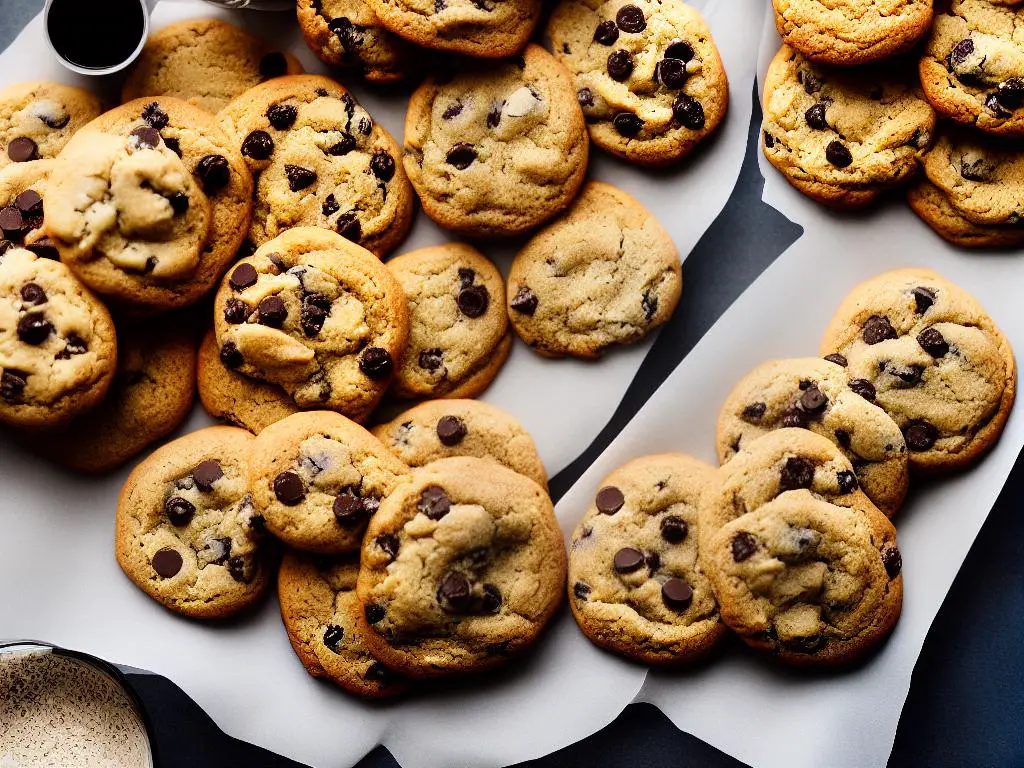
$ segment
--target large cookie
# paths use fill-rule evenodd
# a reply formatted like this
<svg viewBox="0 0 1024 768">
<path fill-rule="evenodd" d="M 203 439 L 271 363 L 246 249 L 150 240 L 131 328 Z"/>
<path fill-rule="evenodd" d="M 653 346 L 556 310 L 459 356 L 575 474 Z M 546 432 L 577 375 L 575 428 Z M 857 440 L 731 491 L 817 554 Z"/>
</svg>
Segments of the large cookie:
<svg viewBox="0 0 1024 768">
<path fill-rule="evenodd" d="M 561 217 L 536 234 L 515 257 L 509 273 L 508 302 L 509 318 L 518 335 L 532 348 L 544 355 L 596 358 L 612 346 L 636 342 L 668 320 L 678 304 L 682 285 L 679 254 L 670 235 L 637 200 L 612 186 L 599 182 L 589 182 L 571 208 Z"/>
<path fill-rule="evenodd" d="M 554 216 L 571 202 L 583 182 L 588 160 L 588 139 L 569 73 L 541 47 L 530 44 L 521 57 L 473 66 L 451 77 L 436 76 L 427 80 L 412 96 L 406 116 L 404 165 L 426 213 L 445 228 L 475 236 L 515 235 L 533 228 Z"/>
<path fill-rule="evenodd" d="M 568 571 L 569 601 L 578 625 L 594 643 L 629 657 L 651 664 L 688 662 L 707 654 L 725 634 L 714 595 L 698 559 L 698 508 L 701 495 L 714 472 L 713 467 L 683 454 L 662 454 L 633 460 L 607 476 L 573 534 Z"/>
<path fill-rule="evenodd" d="M 396 670 L 418 678 L 481 670 L 500 665 L 532 644 L 561 604 L 566 572 L 565 546 L 549 498 L 538 484 L 494 462 L 475 458 L 444 458 L 413 472 L 412 478 L 386 497 L 371 521 L 364 540 L 357 592 L 364 610 L 360 620 L 371 653 Z"/>
<path fill-rule="evenodd" d="M 1010 344 L 972 295 L 929 269 L 913 268 L 887 272 L 858 285 L 845 299 L 830 322 L 821 341 L 821 354 L 842 354 L 848 361 L 847 378 L 869 382 L 875 393 L 875 401 L 901 427 L 906 439 L 912 469 L 946 471 L 965 466 L 979 458 L 999 437 L 1012 407 L 1016 390 L 1016 367 Z"/>
<path fill-rule="evenodd" d="M 967 248 L 1014 248 L 1024 246 L 1024 220 L 1016 224 L 1000 225 L 984 225 L 969 221 L 953 204 L 949 196 L 925 178 L 907 191 L 907 199 L 911 209 L 941 237 L 954 245 Z"/>
<path fill-rule="evenodd" d="M 12 163 L 23 163 L 56 157 L 74 133 L 100 114 L 102 110 L 99 100 L 92 94 L 82 89 L 52 82 L 34 81 L 14 84 L 0 91 L 0 168 Z"/>
<path fill-rule="evenodd" d="M 567 0 L 556 5 L 546 29 L 553 53 L 574 74 L 577 97 L 587 121 L 590 137 L 596 145 L 631 162 L 661 167 L 679 161 L 715 130 L 724 117 L 728 104 L 728 80 L 710 30 L 699 12 L 679 0 L 606 0 L 602 2 Z"/>
</svg>

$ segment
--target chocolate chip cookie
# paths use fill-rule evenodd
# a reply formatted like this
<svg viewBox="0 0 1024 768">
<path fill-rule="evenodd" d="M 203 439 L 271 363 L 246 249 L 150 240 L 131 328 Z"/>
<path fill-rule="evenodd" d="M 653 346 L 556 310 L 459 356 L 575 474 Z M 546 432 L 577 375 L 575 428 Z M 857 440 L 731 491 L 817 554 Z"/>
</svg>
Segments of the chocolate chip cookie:
<svg viewBox="0 0 1024 768">
<path fill-rule="evenodd" d="M 1012 3 L 995 3 L 982 0 L 947 0 L 938 13 L 919 66 L 922 85 L 926 96 L 941 114 L 959 122 L 973 126 L 987 132 L 1014 137 L 1024 137 L 1024 6 L 1011 7 Z"/>
<path fill-rule="evenodd" d="M 568 587 L 570 607 L 582 631 L 597 645 L 649 664 L 688 662 L 707 654 L 725 634 L 712 588 L 698 561 L 698 508 L 701 495 L 714 472 L 711 466 L 683 454 L 660 454 L 630 461 L 607 477 L 574 532 L 569 557 Z"/>
<path fill-rule="evenodd" d="M 116 333 L 109 311 L 59 262 L 44 258 L 0 240 L 0 423 L 20 428 L 40 429 L 58 426 L 99 404 L 106 394 L 114 377 L 117 359 Z"/>
<path fill-rule="evenodd" d="M 723 464 L 767 432 L 786 427 L 805 428 L 832 441 L 850 462 L 861 487 L 870 499 L 889 517 L 900 508 L 908 488 L 908 461 L 905 441 L 898 425 L 874 403 L 875 393 L 871 382 L 855 380 L 849 382 L 845 371 L 846 361 L 841 355 L 832 355 L 829 360 L 806 358 L 769 361 L 752 370 L 734 388 L 722 406 L 717 423 L 717 454 Z"/>
<path fill-rule="evenodd" d="M 883 190 L 902 183 L 916 173 L 921 156 L 931 146 L 935 133 L 936 114 L 922 95 L 909 67 L 897 61 L 866 69 L 842 70 L 814 64 L 789 47 L 783 46 L 771 63 L 765 80 L 762 143 L 764 154 L 795 188 L 819 202 L 842 208 L 858 207 L 872 202 Z"/>
<path fill-rule="evenodd" d="M 668 320 L 678 304 L 682 285 L 680 258 L 671 236 L 635 198 L 607 184 L 590 181 L 571 209 L 532 238 L 516 256 L 509 272 L 508 315 L 517 333 L 531 348 L 546 356 L 596 358 L 610 347 L 636 342 Z"/>
<path fill-rule="evenodd" d="M 469 456 L 493 460 L 533 480 L 543 488 L 547 489 L 547 474 L 533 440 L 521 424 L 511 415 L 492 405 L 478 400 L 446 399 L 424 402 L 400 414 L 394 419 L 371 430 L 398 458 L 410 467 L 420 467 L 442 458 L 457 456 Z"/>
<path fill-rule="evenodd" d="M 973 222 L 963 216 L 945 193 L 925 178 L 907 191 L 907 199 L 911 209 L 941 237 L 954 245 L 967 248 L 1015 248 L 1024 246 L 1024 219 L 1016 224 L 1000 225 L 984 225 Z"/>
<path fill-rule="evenodd" d="M 294 226 L 316 226 L 335 231 L 382 257 L 403 240 L 413 220 L 412 190 L 400 161 L 400 148 L 391 135 L 368 114 L 344 87 L 325 77 L 299 74 L 259 85 L 234 100 L 217 116 L 254 173 L 258 175 L 254 216 L 249 238 L 258 246 Z"/>
<path fill-rule="evenodd" d="M 364 611 L 358 620 L 371 653 L 393 668 L 417 679 L 496 667 L 532 644 L 561 604 L 566 574 L 564 542 L 548 496 L 535 482 L 492 461 L 466 457 L 444 458 L 413 472 L 412 478 L 383 500 L 366 533 L 356 591 Z"/>
<path fill-rule="evenodd" d="M 507 359 L 511 344 L 506 310 L 504 281 L 496 267 L 475 248 L 460 242 L 415 250 L 390 260 L 386 265 L 401 285 L 409 301 L 410 335 L 402 366 L 398 369 L 392 391 L 397 397 L 409 399 L 445 397 L 460 398 L 477 397 L 487 389 Z"/>
<path fill-rule="evenodd" d="M 256 602 L 269 585 L 273 571 L 269 545 L 263 541 L 264 521 L 256 512 L 246 486 L 248 453 L 254 438 L 246 431 L 231 427 L 217 426 L 195 431 L 158 449 L 132 471 L 122 490 L 117 507 L 115 553 L 122 570 L 144 592 L 170 610 L 195 618 L 213 619 L 228 617 Z"/>
<path fill-rule="evenodd" d="M 58 259 L 59 255 L 53 242 L 45 237 L 42 231 L 45 185 L 55 161 L 49 159 L 23 163 L 13 163 L 0 168 L 0 239 L 10 244 L 23 246 L 40 257 Z"/>
<path fill-rule="evenodd" d="M 543 49 L 531 43 L 520 57 L 472 66 L 451 77 L 437 76 L 429 79 L 412 95 L 406 119 L 404 165 L 426 213 L 442 226 L 471 236 L 500 236 L 524 233 L 551 218 L 571 202 L 583 182 L 588 160 L 588 141 L 582 114 L 576 100 L 570 75 Z"/>
<path fill-rule="evenodd" d="M 213 18 L 202 18 L 176 22 L 152 33 L 135 62 L 122 89 L 122 102 L 144 97 L 171 96 L 185 100 L 212 113 L 216 113 L 245 91 L 269 79 L 304 72 L 301 63 L 287 50 L 274 47 L 270 43 L 231 24 Z"/>
<path fill-rule="evenodd" d="M 698 11 L 679 0 L 605 0 L 601 2 L 567 0 L 556 5 L 547 27 L 552 52 L 574 74 L 577 97 L 587 121 L 590 137 L 596 145 L 633 163 L 660 167 L 679 161 L 715 130 L 724 117 L 728 104 L 728 80 L 709 28 Z"/>
<path fill-rule="evenodd" d="M 34 81 L 15 84 L 0 90 L 0 168 L 12 163 L 23 163 L 56 157 L 74 133 L 100 114 L 102 110 L 99 100 L 92 94 L 82 89 L 52 82 Z"/>
<path fill-rule="evenodd" d="M 845 299 L 830 322 L 821 342 L 821 354 L 841 354 L 849 361 L 846 369 L 848 380 L 867 382 L 875 393 L 875 400 L 904 431 L 911 468 L 932 472 L 947 471 L 967 466 L 980 457 L 999 437 L 1012 407 L 1016 390 L 1016 366 L 1009 342 L 971 294 L 929 269 L 913 268 L 888 271 L 857 286 Z"/>
<path fill-rule="evenodd" d="M 307 671 L 314 677 L 326 678 L 351 693 L 368 698 L 382 698 L 403 693 L 408 687 L 408 682 L 372 655 L 366 646 L 358 618 L 362 610 L 355 591 L 359 565 L 357 556 L 314 556 L 289 550 L 283 559 L 278 576 L 278 593 L 282 618 L 293 649 Z"/>
<path fill-rule="evenodd" d="M 372 254 L 339 235 L 320 228 L 298 227 L 285 232 L 236 264 L 225 277 L 215 299 L 215 329 L 222 362 L 228 369 L 281 386 L 301 409 L 322 408 L 337 410 L 356 420 L 363 420 L 376 406 L 401 362 L 409 334 L 408 308 L 404 291 L 386 267 Z"/>
<path fill-rule="evenodd" d="M 252 179 L 240 156 L 209 113 L 177 98 L 135 100 L 104 114 L 74 136 L 58 157 L 47 185 L 45 232 L 54 241 L 63 261 L 92 289 L 117 304 L 142 314 L 163 311 L 196 302 L 215 285 L 226 266 L 232 261 L 248 226 L 252 205 Z"/>
</svg>

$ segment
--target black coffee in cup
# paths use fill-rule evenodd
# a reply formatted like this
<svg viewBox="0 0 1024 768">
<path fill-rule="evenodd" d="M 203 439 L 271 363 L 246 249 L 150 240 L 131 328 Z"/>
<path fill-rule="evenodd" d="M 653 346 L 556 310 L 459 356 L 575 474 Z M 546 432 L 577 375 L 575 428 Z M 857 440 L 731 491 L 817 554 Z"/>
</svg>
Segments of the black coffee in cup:
<svg viewBox="0 0 1024 768">
<path fill-rule="evenodd" d="M 83 69 L 104 70 L 127 61 L 137 49 L 145 34 L 146 20 L 143 4 L 140 0 L 52 0 L 47 19 L 47 30 L 51 43 L 58 54 L 72 64 Z"/>
</svg>

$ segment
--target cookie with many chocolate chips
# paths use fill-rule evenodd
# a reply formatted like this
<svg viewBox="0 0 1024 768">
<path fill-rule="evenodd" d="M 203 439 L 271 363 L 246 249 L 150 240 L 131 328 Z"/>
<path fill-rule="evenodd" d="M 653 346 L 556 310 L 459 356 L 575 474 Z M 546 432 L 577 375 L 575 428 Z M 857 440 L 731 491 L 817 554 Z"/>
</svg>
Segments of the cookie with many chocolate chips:
<svg viewBox="0 0 1024 768">
<path fill-rule="evenodd" d="M 950 197 L 925 178 L 907 191 L 907 199 L 911 209 L 941 237 L 954 245 L 967 248 L 1014 248 L 1024 246 L 1024 219 L 1015 224 L 999 225 L 978 224 L 967 219 L 952 203 Z"/>
<path fill-rule="evenodd" d="M 55 160 L 38 160 L 28 163 L 16 163 L 0 168 L 0 241 L 15 245 L 22 245 L 43 258 L 58 258 L 56 247 L 42 233 L 45 185 Z"/>
<path fill-rule="evenodd" d="M 719 413 L 716 440 L 719 460 L 724 464 L 762 435 L 779 428 L 796 427 L 807 429 L 832 441 L 850 462 L 861 487 L 870 499 L 889 517 L 900 508 L 908 488 L 908 461 L 905 441 L 899 427 L 874 401 L 873 385 L 865 381 L 848 381 L 842 356 L 833 355 L 830 360 L 804 358 L 768 361 L 751 371 L 731 391 Z"/>
<path fill-rule="evenodd" d="M 504 280 L 494 264 L 473 247 L 459 242 L 418 249 L 390 260 L 386 265 L 401 285 L 409 301 L 410 334 L 402 365 L 398 370 L 392 391 L 397 397 L 409 399 L 442 397 L 471 398 L 481 395 L 497 375 L 508 356 L 511 344 L 506 310 Z"/>
<path fill-rule="evenodd" d="M 563 538 L 547 494 L 535 482 L 495 462 L 476 458 L 444 458 L 413 472 L 412 478 L 386 497 L 367 529 L 356 590 L 363 608 L 360 625 L 371 653 L 393 668 L 416 679 L 483 670 L 502 664 L 534 643 L 561 603 L 567 569 Z"/>
<path fill-rule="evenodd" d="M 533 480 L 547 489 L 547 474 L 533 440 L 523 426 L 511 415 L 492 405 L 478 400 L 460 399 L 446 399 L 424 402 L 398 415 L 394 419 L 371 430 L 398 458 L 411 467 L 419 467 L 442 458 L 457 456 L 469 456 L 493 460 Z"/>
<path fill-rule="evenodd" d="M 41 258 L 26 250 L 0 242 L 0 423 L 25 429 L 44 429 L 58 426 L 98 405 L 104 398 L 113 380 L 117 361 L 117 344 L 115 330 L 109 311 L 74 276 L 65 265 L 57 261 Z"/>
<path fill-rule="evenodd" d="M 531 43 L 520 57 L 470 67 L 451 77 L 436 76 L 427 80 L 412 96 L 406 118 L 404 165 L 426 213 L 445 228 L 475 236 L 500 236 L 524 233 L 551 218 L 571 202 L 583 182 L 588 160 L 588 139 L 570 76 L 545 50 Z"/>
<path fill-rule="evenodd" d="M 563 215 L 534 236 L 515 257 L 509 273 L 508 316 L 518 335 L 532 348 L 545 356 L 596 358 L 612 346 L 637 342 L 669 319 L 679 302 L 682 280 L 679 254 L 670 235 L 636 199 L 607 183 L 589 182 L 571 208 Z"/>
<path fill-rule="evenodd" d="M 860 510 L 834 505 L 806 490 L 790 491 L 750 513 L 729 522 L 701 544 L 701 559 L 717 596 L 722 620 L 748 644 L 792 665 L 826 666 L 850 663 L 864 656 L 890 634 L 900 615 L 903 594 L 902 563 L 893 526 L 877 509 Z"/>
<path fill-rule="evenodd" d="M 573 534 L 569 558 L 568 581 L 569 602 L 575 618 L 585 635 L 598 645 L 636 660 L 653 664 L 689 662 L 708 654 L 725 634 L 712 588 L 698 561 L 698 508 L 701 495 L 714 470 L 711 466 L 683 454 L 662 454 L 636 459 L 617 469 L 605 479 Z"/>
<path fill-rule="evenodd" d="M 249 491 L 257 510 L 265 519 L 268 530 L 292 547 L 317 553 L 330 554 L 357 550 L 368 522 L 380 504 L 406 477 L 409 470 L 369 432 L 340 414 L 321 410 L 288 416 L 261 431 L 252 446 L 249 469 Z"/>
<path fill-rule="evenodd" d="M 919 66 L 921 81 L 926 96 L 943 116 L 988 132 L 1014 137 L 1024 136 L 1024 6 L 1011 7 L 1012 3 L 996 3 L 983 0 L 946 0 L 937 15 Z"/>
<path fill-rule="evenodd" d="M 764 86 L 764 115 L 762 127 L 762 146 L 766 157 L 795 188 L 817 201 L 840 208 L 858 207 L 872 202 L 885 189 L 903 183 L 917 172 L 919 161 L 934 139 L 936 114 L 921 94 L 908 62 L 891 61 L 877 67 L 845 70 L 813 64 L 789 47 L 783 46 L 770 64 Z"/>
<path fill-rule="evenodd" d="M 63 260 L 91 289 L 135 313 L 154 313 L 194 303 L 212 288 L 237 252 L 249 223 L 252 206 L 252 180 L 246 166 L 212 116 L 196 106 L 169 96 L 158 99 L 139 99 L 107 112 L 73 137 L 58 157 L 47 183 L 45 234 L 53 240 Z"/>
<path fill-rule="evenodd" d="M 130 101 L 137 98 L 171 96 L 185 100 L 212 113 L 217 112 L 246 90 L 272 78 L 302 73 L 304 69 L 295 56 L 240 28 L 217 19 L 203 18 L 176 22 L 152 33 L 132 67 L 122 89 L 122 101 Z"/>
<path fill-rule="evenodd" d="M 860 284 L 846 297 L 827 327 L 820 346 L 822 354 L 841 354 L 848 360 L 847 379 L 867 382 L 875 394 L 875 403 L 884 409 L 901 428 L 905 436 L 911 468 L 931 472 L 948 471 L 970 465 L 998 440 L 1010 412 L 1016 394 L 1016 367 L 1011 345 L 979 303 L 968 292 L 927 268 L 911 268 L 889 271 Z"/>
<path fill-rule="evenodd" d="M 0 168 L 13 163 L 25 163 L 41 159 L 51 159 L 57 156 L 73 134 L 100 114 L 102 110 L 99 100 L 92 94 L 80 88 L 44 81 L 33 81 L 11 85 L 0 91 Z"/>
<path fill-rule="evenodd" d="M 299 409 L 325 408 L 335 410 L 362 421 L 378 403 L 401 361 L 409 335 L 408 307 L 403 289 L 384 265 L 370 253 L 339 235 L 314 227 L 298 227 L 285 232 L 233 266 L 224 279 L 215 299 L 214 322 L 221 361 L 231 370 L 276 384 L 289 393 Z"/>
<path fill-rule="evenodd" d="M 383 698 L 400 694 L 408 689 L 408 681 L 374 657 L 366 646 L 358 618 L 362 611 L 355 589 L 359 567 L 358 556 L 316 556 L 290 551 L 284 556 L 278 576 L 278 594 L 282 618 L 293 649 L 305 668 L 313 677 L 327 678 L 350 693 L 367 698 Z"/>
<path fill-rule="evenodd" d="M 248 453 L 254 438 L 246 431 L 231 427 L 217 426 L 195 431 L 158 449 L 131 472 L 120 494 L 116 519 L 115 554 L 124 573 L 145 593 L 170 610 L 193 618 L 215 619 L 228 617 L 255 603 L 266 590 L 272 577 L 271 549 L 264 541 L 264 521 L 256 512 L 246 486 Z"/>
<path fill-rule="evenodd" d="M 728 80 L 709 28 L 699 12 L 679 0 L 606 0 L 599 2 L 568 1 L 557 4 L 546 29 L 553 54 L 573 73 L 578 100 L 586 118 L 591 139 L 598 147 L 640 165 L 663 166 L 679 161 L 717 128 L 726 113 L 728 102 Z"/>
<path fill-rule="evenodd" d="M 299 75 L 276 79 L 250 89 L 218 114 L 221 123 L 257 177 L 255 208 L 249 238 L 256 247 L 294 226 L 315 226 L 335 231 L 381 257 L 391 251 L 406 235 L 413 219 L 413 197 L 397 143 L 340 84 L 321 76 Z"/>
</svg>

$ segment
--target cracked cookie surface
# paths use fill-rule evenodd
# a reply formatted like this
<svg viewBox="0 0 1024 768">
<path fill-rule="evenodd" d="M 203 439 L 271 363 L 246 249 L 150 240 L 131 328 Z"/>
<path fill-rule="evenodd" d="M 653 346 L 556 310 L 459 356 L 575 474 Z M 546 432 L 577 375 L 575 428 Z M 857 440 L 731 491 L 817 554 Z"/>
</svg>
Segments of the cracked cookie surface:
<svg viewBox="0 0 1024 768">
<path fill-rule="evenodd" d="M 944 239 L 957 246 L 969 248 L 1010 248 L 1024 246 L 1024 221 L 1011 225 L 984 225 L 969 221 L 953 204 L 949 196 L 925 178 L 907 191 L 908 202 L 913 211 L 939 235 Z"/>
<path fill-rule="evenodd" d="M 551 218 L 571 202 L 583 182 L 588 160 L 588 138 L 569 74 L 543 49 L 531 43 L 521 57 L 475 66 L 441 82 L 441 77 L 430 78 L 413 93 L 406 116 L 404 165 L 426 213 L 445 228 L 475 236 L 497 236 L 523 233 Z"/>
<path fill-rule="evenodd" d="M 516 256 L 510 269 L 507 293 L 509 318 L 518 335 L 533 349 L 546 356 L 597 358 L 611 346 L 637 342 L 669 319 L 679 302 L 682 282 L 679 254 L 670 235 L 636 199 L 606 183 L 589 182 L 571 208 L 562 216 L 533 237 Z"/>
<path fill-rule="evenodd" d="M 413 471 L 412 478 L 386 498 L 371 521 L 364 540 L 357 592 L 364 610 L 360 618 L 370 652 L 400 672 L 419 678 L 482 670 L 500 665 L 533 643 L 562 602 L 566 572 L 566 559 L 562 535 L 549 498 L 538 484 L 492 461 L 467 457 L 445 458 Z"/>
<path fill-rule="evenodd" d="M 99 100 L 92 94 L 80 88 L 44 81 L 31 81 L 12 85 L 0 91 L 0 169 L 12 163 L 27 163 L 42 159 L 51 159 L 57 156 L 74 133 L 100 114 L 102 110 Z"/>
<path fill-rule="evenodd" d="M 860 284 L 844 300 L 824 333 L 820 347 L 822 355 L 840 353 L 848 360 L 847 378 L 868 381 L 876 393 L 875 403 L 884 409 L 904 432 L 911 468 L 930 471 L 947 471 L 972 464 L 999 438 L 1012 407 L 1016 391 L 1016 367 L 1010 344 L 981 306 L 968 292 L 929 269 L 913 268 L 889 271 Z"/>
</svg>

